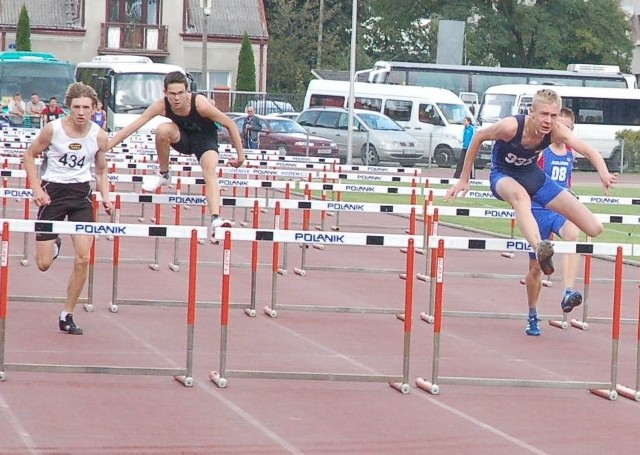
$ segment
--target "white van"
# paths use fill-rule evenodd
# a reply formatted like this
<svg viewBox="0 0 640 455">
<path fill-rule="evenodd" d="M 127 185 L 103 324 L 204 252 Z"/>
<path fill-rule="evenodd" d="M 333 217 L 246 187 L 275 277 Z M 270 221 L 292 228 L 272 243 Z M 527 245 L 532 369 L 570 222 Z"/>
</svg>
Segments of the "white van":
<svg viewBox="0 0 640 455">
<path fill-rule="evenodd" d="M 454 93 L 444 89 L 428 87 L 404 86 L 355 82 L 354 87 L 354 108 L 382 112 L 400 124 L 420 145 L 426 160 L 433 160 L 438 166 L 449 167 L 455 165 L 461 152 L 464 121 L 465 117 L 473 117 L 467 106 Z M 349 81 L 322 80 L 316 79 L 310 81 L 305 98 L 304 109 L 315 107 L 348 107 Z"/>
<path fill-rule="evenodd" d="M 483 126 L 492 124 L 504 117 L 528 113 L 535 93 L 542 88 L 548 88 L 557 92 L 563 100 L 563 107 L 570 108 L 575 114 L 574 134 L 599 151 L 612 171 L 624 170 L 628 165 L 628 156 L 624 155 L 616 135 L 618 131 L 627 130 L 640 131 L 640 90 L 634 89 L 606 88 L 598 87 L 552 86 L 529 84 L 512 84 L 490 87 L 484 94 L 478 117 Z M 589 164 L 581 155 L 577 155 L 577 166 L 581 167 Z M 481 152 L 481 158 L 488 159 L 490 152 L 484 148 Z"/>
</svg>

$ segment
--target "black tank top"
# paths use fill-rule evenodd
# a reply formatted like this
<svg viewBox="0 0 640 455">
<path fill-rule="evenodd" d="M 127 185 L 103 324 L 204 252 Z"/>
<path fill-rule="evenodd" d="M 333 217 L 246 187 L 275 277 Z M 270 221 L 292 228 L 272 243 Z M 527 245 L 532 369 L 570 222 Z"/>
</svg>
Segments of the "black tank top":
<svg viewBox="0 0 640 455">
<path fill-rule="evenodd" d="M 534 166 L 537 167 L 537 155 L 548 146 L 551 144 L 551 133 L 546 134 L 538 145 L 529 149 L 523 147 L 521 143 L 524 130 L 526 115 L 515 115 L 518 125 L 516 133 L 513 138 L 508 141 L 498 140 L 494 143 L 493 156 L 494 165 L 507 174 L 511 172 L 519 172 Z"/>
<path fill-rule="evenodd" d="M 197 96 L 204 96 L 198 93 L 193 93 L 191 97 L 191 104 L 189 114 L 186 116 L 179 116 L 172 111 L 169 101 L 165 97 L 165 109 L 166 117 L 173 121 L 180 129 L 188 133 L 202 133 L 210 136 L 217 140 L 217 128 L 215 122 L 206 117 L 202 117 L 197 111 L 196 106 L 196 100 Z"/>
</svg>

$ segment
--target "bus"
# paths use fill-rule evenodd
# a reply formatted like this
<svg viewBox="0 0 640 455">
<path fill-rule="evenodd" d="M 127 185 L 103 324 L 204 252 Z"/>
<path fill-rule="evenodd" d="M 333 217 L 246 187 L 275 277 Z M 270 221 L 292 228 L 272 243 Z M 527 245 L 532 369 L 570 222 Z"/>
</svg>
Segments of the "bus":
<svg viewBox="0 0 640 455">
<path fill-rule="evenodd" d="M 54 96 L 63 104 L 66 91 L 69 84 L 74 82 L 74 67 L 72 63 L 59 60 L 53 55 L 49 53 L 18 51 L 0 52 L 0 95 L 3 106 L 7 106 L 10 101 L 16 93 L 20 93 L 27 102 L 32 94 L 36 92 L 45 103 Z"/>
<path fill-rule="evenodd" d="M 460 155 L 465 117 L 473 117 L 468 108 L 457 95 L 448 90 L 429 87 L 408 87 L 354 82 L 354 108 L 373 110 L 388 116 L 404 128 L 419 144 L 427 160 L 441 167 L 450 167 L 455 165 Z M 350 83 L 345 81 L 314 79 L 309 83 L 304 102 L 304 109 L 327 106 L 348 108 Z"/>
<path fill-rule="evenodd" d="M 155 63 L 148 57 L 123 55 L 104 55 L 95 57 L 91 61 L 77 64 L 75 74 L 75 80 L 91 86 L 96 90 L 107 114 L 107 131 L 112 132 L 118 131 L 136 119 L 150 104 L 164 96 L 164 76 L 170 72 L 179 71 L 186 74 L 183 68 L 175 65 Z M 169 119 L 158 116 L 150 121 L 142 127 L 141 131 L 151 131 L 159 124 Z"/>
<path fill-rule="evenodd" d="M 628 166 L 628 159 L 624 157 L 621 145 L 616 138 L 616 132 L 627 129 L 640 130 L 640 90 L 627 90 L 587 87 L 557 86 L 544 86 L 527 84 L 493 86 L 485 91 L 477 118 L 482 126 L 494 123 L 502 118 L 517 114 L 528 113 L 534 94 L 542 88 L 551 88 L 561 96 L 564 107 L 570 108 L 574 112 L 575 118 L 574 133 L 580 138 L 600 152 L 611 171 L 619 172 Z M 577 153 L 577 168 L 591 168 L 586 159 Z M 480 160 L 490 160 L 490 151 L 484 147 L 480 152 Z"/>
<path fill-rule="evenodd" d="M 572 64 L 565 70 L 554 70 L 458 65 L 382 61 L 377 61 L 369 75 L 369 82 L 402 85 L 438 87 L 447 89 L 459 95 L 469 105 L 475 108 L 485 91 L 492 86 L 510 84 L 553 84 L 569 86 L 620 88 L 637 88 L 637 81 L 634 75 L 621 73 L 619 66 L 609 65 Z"/>
</svg>

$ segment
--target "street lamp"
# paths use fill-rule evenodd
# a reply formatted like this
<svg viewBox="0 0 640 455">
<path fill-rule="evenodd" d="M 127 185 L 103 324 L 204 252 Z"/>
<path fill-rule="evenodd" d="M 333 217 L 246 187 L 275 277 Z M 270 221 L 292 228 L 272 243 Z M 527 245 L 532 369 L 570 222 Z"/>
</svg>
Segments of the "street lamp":
<svg viewBox="0 0 640 455">
<path fill-rule="evenodd" d="M 207 19 L 211 12 L 211 0 L 200 0 L 200 6 L 203 12 L 202 21 L 202 82 L 204 85 L 205 92 L 209 90 L 209 78 L 207 66 L 207 44 L 208 40 L 207 23 Z"/>
</svg>

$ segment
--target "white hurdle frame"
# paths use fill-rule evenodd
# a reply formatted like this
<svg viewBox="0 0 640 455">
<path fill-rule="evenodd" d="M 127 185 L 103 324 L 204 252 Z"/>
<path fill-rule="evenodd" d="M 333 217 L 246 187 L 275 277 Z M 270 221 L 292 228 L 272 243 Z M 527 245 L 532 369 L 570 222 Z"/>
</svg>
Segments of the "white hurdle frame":
<svg viewBox="0 0 640 455">
<path fill-rule="evenodd" d="M 110 374 L 133 375 L 171 376 L 186 387 L 193 386 L 193 357 L 196 289 L 198 236 L 206 235 L 206 229 L 186 226 L 161 226 L 123 225 L 112 223 L 94 223 L 59 221 L 43 221 L 4 219 L 0 221 L 2 228 L 2 238 L 0 268 L 0 382 L 5 380 L 5 371 Z M 185 368 L 160 368 L 84 365 L 69 365 L 5 363 L 6 324 L 8 303 L 9 245 L 10 230 L 18 232 L 95 235 L 99 233 L 109 233 L 119 236 L 190 238 L 190 260 L 187 305 L 187 347 Z"/>
<path fill-rule="evenodd" d="M 496 251 L 504 251 L 508 239 L 463 238 L 457 237 L 435 236 L 429 239 L 429 248 L 435 249 L 437 269 L 436 278 L 434 326 L 432 373 L 430 381 L 422 377 L 416 378 L 416 386 L 434 395 L 440 393 L 440 384 L 521 387 L 573 389 L 585 389 L 596 395 L 613 401 L 617 399 L 618 393 L 616 389 L 617 383 L 620 325 L 620 316 L 623 256 L 632 255 L 634 250 L 640 250 L 640 245 L 597 244 L 574 242 L 553 242 L 556 252 L 590 254 L 614 254 L 616 258 L 613 298 L 611 366 L 610 381 L 561 381 L 497 378 L 439 376 L 439 368 L 442 319 L 445 314 L 443 310 L 444 257 L 446 248 L 457 250 Z"/>
<path fill-rule="evenodd" d="M 228 378 L 251 378 L 365 382 L 387 382 L 390 386 L 404 394 L 410 392 L 409 374 L 412 318 L 408 316 L 404 322 L 403 353 L 403 370 L 401 375 L 383 375 L 303 372 L 285 371 L 235 370 L 227 369 L 227 359 L 231 258 L 231 240 L 242 241 L 268 241 L 276 245 L 283 242 L 301 244 L 306 243 L 305 237 L 317 235 L 315 231 L 285 231 L 277 229 L 263 229 L 259 230 L 230 228 L 217 228 L 216 237 L 220 238 L 224 234 L 221 323 L 220 362 L 219 371 L 210 371 L 210 380 L 220 388 L 225 388 L 228 384 Z M 413 275 L 413 262 L 415 243 L 420 241 L 419 237 L 402 235 L 351 233 L 340 234 L 342 240 L 337 244 L 362 246 L 371 245 L 387 247 L 407 246 L 407 276 Z M 408 278 L 405 287 L 405 313 L 411 316 L 413 304 L 413 280 Z"/>
</svg>

